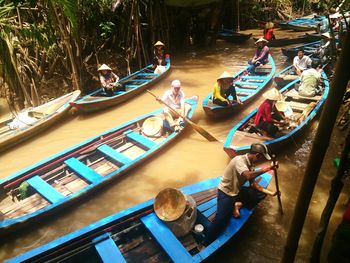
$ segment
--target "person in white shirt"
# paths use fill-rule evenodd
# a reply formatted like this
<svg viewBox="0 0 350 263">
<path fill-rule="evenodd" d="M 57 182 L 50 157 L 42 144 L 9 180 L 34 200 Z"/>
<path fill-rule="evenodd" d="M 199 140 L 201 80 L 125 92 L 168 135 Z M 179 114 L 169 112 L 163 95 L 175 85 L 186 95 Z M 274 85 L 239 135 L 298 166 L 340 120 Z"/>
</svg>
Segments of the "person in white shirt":
<svg viewBox="0 0 350 263">
<path fill-rule="evenodd" d="M 322 69 L 320 63 L 316 61 L 312 61 L 312 68 L 305 70 L 301 75 L 301 80 L 299 88 L 298 87 L 298 92 L 300 96 L 309 97 L 313 97 L 318 94 L 317 93 L 317 89 L 321 79 L 321 73 Z"/>
<path fill-rule="evenodd" d="M 311 58 L 305 55 L 303 49 L 299 49 L 296 57 L 294 57 L 293 62 L 293 66 L 296 74 L 300 76 L 304 70 L 305 70 L 310 67 L 312 62 Z"/>
<path fill-rule="evenodd" d="M 163 102 L 168 105 L 173 109 L 165 106 L 164 111 L 165 118 L 168 122 L 170 126 L 176 131 L 180 130 L 182 128 L 184 121 L 181 116 L 186 116 L 191 108 L 189 104 L 185 104 L 185 95 L 181 88 L 181 82 L 178 80 L 173 80 L 171 84 L 171 89 L 167 90 L 161 98 L 157 98 L 157 100 Z"/>
</svg>

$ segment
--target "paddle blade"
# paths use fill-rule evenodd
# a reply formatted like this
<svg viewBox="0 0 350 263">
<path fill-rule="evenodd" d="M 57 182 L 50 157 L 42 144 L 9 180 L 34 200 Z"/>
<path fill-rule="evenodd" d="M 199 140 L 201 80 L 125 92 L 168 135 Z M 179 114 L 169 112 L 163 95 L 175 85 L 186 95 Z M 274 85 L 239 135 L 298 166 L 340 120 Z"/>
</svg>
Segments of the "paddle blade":
<svg viewBox="0 0 350 263">
<path fill-rule="evenodd" d="M 219 141 L 219 140 L 215 138 L 215 137 L 198 125 L 194 123 L 186 118 L 186 120 L 193 128 L 195 130 L 209 141 Z"/>
</svg>

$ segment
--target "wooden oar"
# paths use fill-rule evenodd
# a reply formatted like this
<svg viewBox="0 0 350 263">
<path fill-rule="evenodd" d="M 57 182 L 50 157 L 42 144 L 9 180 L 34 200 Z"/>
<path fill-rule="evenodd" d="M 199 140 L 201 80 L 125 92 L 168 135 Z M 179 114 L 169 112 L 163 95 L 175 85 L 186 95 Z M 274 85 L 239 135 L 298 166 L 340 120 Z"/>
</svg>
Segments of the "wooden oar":
<svg viewBox="0 0 350 263">
<path fill-rule="evenodd" d="M 219 143 L 219 140 L 217 139 L 212 135 L 200 126 L 196 124 L 187 118 L 188 117 L 183 116 L 174 109 L 169 105 L 163 101 L 161 100 L 159 100 L 160 102 L 166 106 L 173 112 L 184 120 L 189 124 L 191 125 L 191 127 L 204 137 L 209 141 L 218 141 Z M 148 89 L 147 92 L 157 99 L 158 99 L 158 97 L 150 91 Z"/>
<path fill-rule="evenodd" d="M 281 197 L 281 193 L 279 189 L 278 177 L 277 173 L 277 169 L 275 168 L 274 167 L 275 182 L 276 186 L 277 196 L 279 204 L 279 206 L 281 214 L 284 214 L 282 206 Z M 273 155 L 272 156 L 273 165 L 276 167 L 277 162 L 276 161 L 276 157 L 277 156 Z"/>
</svg>

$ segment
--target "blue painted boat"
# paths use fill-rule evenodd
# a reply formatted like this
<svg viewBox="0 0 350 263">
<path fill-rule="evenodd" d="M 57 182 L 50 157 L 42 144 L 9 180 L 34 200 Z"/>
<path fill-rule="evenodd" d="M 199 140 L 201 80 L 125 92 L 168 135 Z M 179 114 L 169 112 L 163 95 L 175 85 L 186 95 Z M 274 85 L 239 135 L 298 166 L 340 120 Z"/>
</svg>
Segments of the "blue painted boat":
<svg viewBox="0 0 350 263">
<path fill-rule="evenodd" d="M 16 257 L 6 262 L 22 262 L 119 262 L 200 262 L 206 259 L 221 247 L 230 239 L 235 236 L 254 211 L 243 207 L 240 218 L 231 218 L 229 223 L 225 230 L 219 235 L 217 239 L 206 247 L 198 244 L 192 231 L 181 238 L 177 238 L 164 222 L 159 219 L 153 209 L 154 199 L 112 215 L 90 225 Z M 184 194 L 192 196 L 197 205 L 197 217 L 196 222 L 204 225 L 216 215 L 216 198 L 217 188 L 220 178 L 213 178 L 181 189 Z M 272 177 L 272 172 L 263 174 L 259 183 L 262 187 L 266 188 Z"/>
<path fill-rule="evenodd" d="M 288 66 L 276 74 L 274 78 L 274 82 L 275 82 L 278 89 L 280 89 L 284 87 L 291 82 L 299 78 L 300 76 L 294 74 L 294 73 L 292 74 L 293 69 L 293 65 L 290 65 Z"/>
<path fill-rule="evenodd" d="M 20 171 L 0 181 L 0 235 L 9 232 L 65 207 L 98 189 L 111 181 L 124 175 L 130 170 L 155 154 L 177 138 L 184 131 L 175 132 L 164 125 L 158 125 L 157 134 L 148 132 L 146 136 L 144 122 L 155 116 L 162 117 L 163 108 L 142 116 L 85 141 Z M 185 100 L 192 107 L 187 116 L 190 120 L 198 103 L 198 97 Z"/>
<path fill-rule="evenodd" d="M 293 87 L 300 82 L 300 78 L 290 83 L 280 90 L 285 99 L 285 103 L 292 109 L 293 113 L 289 125 L 280 130 L 280 136 L 276 138 L 273 138 L 266 136 L 253 125 L 255 116 L 257 112 L 258 108 L 254 110 L 234 126 L 229 133 L 224 144 L 224 151 L 230 156 L 234 156 L 249 151 L 251 144 L 259 142 L 267 145 L 270 150 L 275 151 L 279 150 L 284 144 L 302 132 L 311 122 L 318 112 L 319 112 L 327 97 L 329 92 L 329 82 L 325 73 L 323 72 L 322 74 L 324 89 L 322 94 L 311 98 L 299 96 L 297 92 Z"/>
<path fill-rule="evenodd" d="M 234 31 L 234 30 L 227 29 L 223 29 L 218 31 L 218 38 L 223 39 L 229 42 L 236 43 L 242 43 L 248 40 L 249 40 L 252 35 L 253 34 L 246 34 Z"/>
<path fill-rule="evenodd" d="M 313 17 L 307 18 L 296 19 L 288 22 L 287 25 L 289 29 L 292 29 L 296 31 L 305 31 L 316 30 L 318 25 L 322 23 L 322 21 L 326 19 L 326 17 L 324 16 L 320 16 L 314 15 Z"/>
<path fill-rule="evenodd" d="M 103 87 L 91 93 L 86 95 L 79 99 L 71 103 L 72 107 L 72 111 L 75 113 L 78 112 L 85 113 L 92 112 L 100 110 L 116 105 L 134 97 L 150 87 L 166 76 L 169 72 L 171 64 L 169 56 L 166 59 L 167 63 L 166 66 L 166 70 L 161 74 L 155 74 L 152 64 L 119 80 L 119 83 L 124 84 L 126 89 L 125 91 L 119 91 L 115 92 L 113 96 L 109 96 L 104 92 Z"/>
<path fill-rule="evenodd" d="M 320 46 L 321 45 L 321 41 L 317 41 L 303 45 L 300 45 L 295 47 L 287 48 L 281 48 L 282 54 L 288 58 L 288 59 L 293 60 L 296 55 L 297 57 L 298 50 L 303 49 L 305 54 L 309 56 L 314 54 Z"/>
<path fill-rule="evenodd" d="M 202 106 L 204 110 L 207 115 L 214 118 L 218 118 L 230 115 L 245 107 L 249 102 L 263 90 L 274 76 L 276 67 L 273 58 L 269 54 L 269 62 L 260 69 L 258 68 L 254 74 L 248 73 L 248 66 L 233 76 L 234 79 L 233 82 L 236 86 L 237 97 L 238 96 L 242 103 L 243 104 L 234 103 L 228 106 L 221 106 L 217 105 L 212 102 L 212 92 L 209 93 L 202 102 Z M 234 98 L 230 98 L 231 100 Z"/>
</svg>

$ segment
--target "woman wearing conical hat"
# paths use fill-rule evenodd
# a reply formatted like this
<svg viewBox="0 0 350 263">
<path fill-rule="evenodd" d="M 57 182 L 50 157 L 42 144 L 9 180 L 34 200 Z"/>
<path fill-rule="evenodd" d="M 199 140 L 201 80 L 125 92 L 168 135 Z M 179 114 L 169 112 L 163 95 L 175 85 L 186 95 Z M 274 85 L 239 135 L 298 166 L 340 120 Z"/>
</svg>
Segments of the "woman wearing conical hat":
<svg viewBox="0 0 350 263">
<path fill-rule="evenodd" d="M 161 41 L 157 41 L 154 45 L 154 52 L 153 65 L 154 73 L 157 74 L 161 74 L 166 70 L 166 66 L 165 68 L 167 62 L 166 61 L 165 50 L 165 46 Z"/>
<path fill-rule="evenodd" d="M 249 69 L 250 72 L 254 72 L 255 68 L 261 65 L 266 65 L 264 64 L 268 63 L 269 49 L 267 45 L 268 41 L 267 40 L 263 38 L 259 38 L 255 43 L 257 46 L 257 48 L 254 57 L 247 63 L 252 66 Z"/>
<path fill-rule="evenodd" d="M 263 94 L 265 100 L 259 107 L 254 120 L 254 124 L 259 128 L 267 133 L 266 135 L 274 138 L 278 132 L 278 128 L 275 124 L 285 124 L 280 120 L 284 120 L 284 116 L 276 109 L 275 105 L 276 101 L 284 99 L 283 98 L 279 91 L 275 88 L 273 88 Z"/>
<path fill-rule="evenodd" d="M 233 84 L 233 76 L 227 72 L 225 70 L 220 76 L 217 80 L 217 82 L 214 86 L 213 92 L 212 95 L 212 99 L 213 103 L 222 106 L 226 106 L 230 105 L 234 102 L 238 103 L 242 103 L 241 102 L 237 96 L 236 92 L 235 87 Z M 229 98 L 229 96 L 232 96 L 232 102 Z"/>
<path fill-rule="evenodd" d="M 98 68 L 99 76 L 102 88 L 103 88 L 105 93 L 109 96 L 113 96 L 115 92 L 120 91 L 125 91 L 125 86 L 122 84 L 117 81 L 119 81 L 119 77 L 114 73 L 113 73 L 111 68 L 105 64 L 104 64 Z"/>
</svg>

